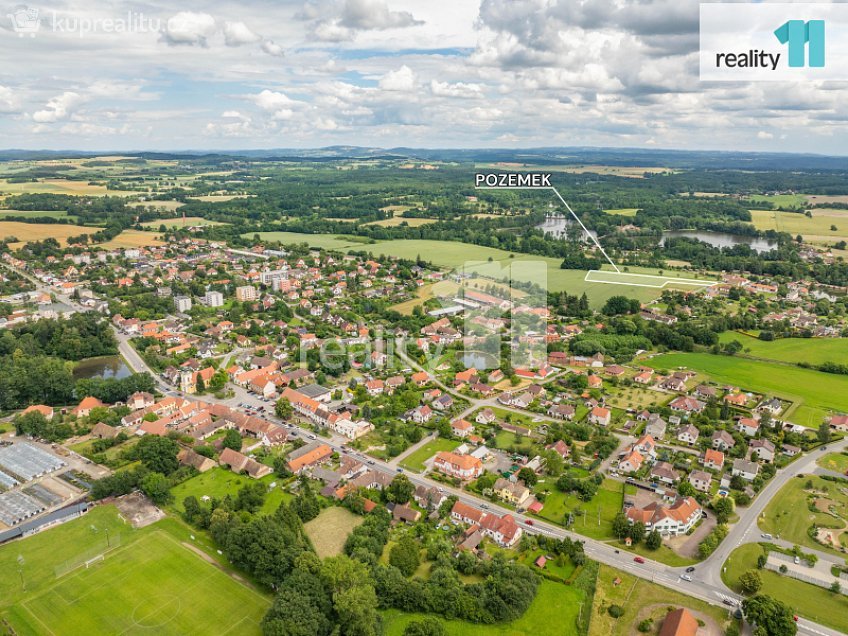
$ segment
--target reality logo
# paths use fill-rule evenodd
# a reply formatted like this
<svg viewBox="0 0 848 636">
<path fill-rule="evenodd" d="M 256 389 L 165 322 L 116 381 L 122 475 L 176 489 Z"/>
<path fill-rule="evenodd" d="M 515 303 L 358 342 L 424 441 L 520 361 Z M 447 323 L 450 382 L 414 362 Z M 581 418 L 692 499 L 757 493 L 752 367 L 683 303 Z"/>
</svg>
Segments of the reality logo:
<svg viewBox="0 0 848 636">
<path fill-rule="evenodd" d="M 25 5 L 19 5 L 7 15 L 11 23 L 13 31 L 18 34 L 19 38 L 27 34 L 33 38 L 40 28 L 39 11 L 37 8 L 31 8 Z"/>
</svg>

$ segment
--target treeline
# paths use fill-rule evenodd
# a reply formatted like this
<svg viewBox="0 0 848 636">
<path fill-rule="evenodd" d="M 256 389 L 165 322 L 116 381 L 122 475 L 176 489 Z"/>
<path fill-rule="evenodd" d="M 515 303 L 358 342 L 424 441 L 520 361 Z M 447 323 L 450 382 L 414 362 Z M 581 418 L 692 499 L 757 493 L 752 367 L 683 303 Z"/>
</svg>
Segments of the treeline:
<svg viewBox="0 0 848 636">
<path fill-rule="evenodd" d="M 11 355 L 17 351 L 26 356 L 52 356 L 67 360 L 77 361 L 85 358 L 117 354 L 117 344 L 108 322 L 101 317 L 87 313 L 78 313 L 66 318 L 46 319 L 26 323 L 0 332 L 0 357 Z"/>
</svg>

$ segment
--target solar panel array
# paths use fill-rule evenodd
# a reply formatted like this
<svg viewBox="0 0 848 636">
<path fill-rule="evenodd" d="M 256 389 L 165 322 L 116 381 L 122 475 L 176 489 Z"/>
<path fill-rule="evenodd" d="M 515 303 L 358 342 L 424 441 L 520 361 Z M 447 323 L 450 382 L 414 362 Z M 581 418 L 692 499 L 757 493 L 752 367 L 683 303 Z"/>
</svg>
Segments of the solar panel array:
<svg viewBox="0 0 848 636">
<path fill-rule="evenodd" d="M 0 466 L 8 472 L 26 481 L 45 475 L 65 466 L 65 462 L 56 456 L 31 444 L 25 443 L 19 443 L 0 449 Z"/>
</svg>

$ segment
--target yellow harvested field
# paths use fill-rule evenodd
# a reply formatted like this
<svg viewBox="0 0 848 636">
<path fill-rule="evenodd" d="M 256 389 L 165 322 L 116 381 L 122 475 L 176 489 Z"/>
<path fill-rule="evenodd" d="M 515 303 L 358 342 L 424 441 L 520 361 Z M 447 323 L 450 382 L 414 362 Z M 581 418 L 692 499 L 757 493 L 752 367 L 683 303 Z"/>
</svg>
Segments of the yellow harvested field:
<svg viewBox="0 0 848 636">
<path fill-rule="evenodd" d="M 22 246 L 26 243 L 43 240 L 47 238 L 55 238 L 62 246 L 66 245 L 69 237 L 95 233 L 101 229 L 96 227 L 85 227 L 74 225 L 54 224 L 25 223 L 10 221 L 2 221 L 0 225 L 0 238 L 16 237 L 19 241 L 11 245 L 16 248 Z"/>
<path fill-rule="evenodd" d="M 145 201 L 133 202 L 126 204 L 130 207 L 135 207 L 146 208 L 151 207 L 171 211 L 175 210 L 185 205 L 184 202 L 172 200 L 165 200 L 163 201 Z"/>
<path fill-rule="evenodd" d="M 391 217 L 393 218 L 371 222 L 364 225 L 378 225 L 384 227 L 396 227 L 405 223 L 411 227 L 418 227 L 437 222 L 433 219 L 417 218 Z"/>
<path fill-rule="evenodd" d="M 124 230 L 121 234 L 114 239 L 105 243 L 98 244 L 98 246 L 108 250 L 113 249 L 119 249 L 139 247 L 144 247 L 161 246 L 167 243 L 158 239 L 159 232 L 149 232 L 134 230 Z"/>
<path fill-rule="evenodd" d="M 809 203 L 814 204 L 843 203 L 848 203 L 848 195 L 807 195 L 806 199 Z"/>
<path fill-rule="evenodd" d="M 811 209 L 811 218 L 801 213 L 764 210 L 751 210 L 752 222 L 757 229 L 764 230 L 774 230 L 794 235 L 801 234 L 806 241 L 813 243 L 832 243 L 844 239 L 848 240 L 848 210 L 834 209 Z"/>
<path fill-rule="evenodd" d="M 200 195 L 202 196 L 190 197 L 193 200 L 201 201 L 206 202 L 223 202 L 230 201 L 235 199 L 239 199 L 248 198 L 255 195 Z"/>
<path fill-rule="evenodd" d="M 10 183 L 6 180 L 0 181 L 0 192 L 11 194 L 40 193 L 45 194 L 61 194 L 83 196 L 127 196 L 139 194 L 135 192 L 116 190 L 107 190 L 106 186 L 100 185 L 91 185 L 85 181 L 74 181 L 63 179 L 42 179 L 34 182 Z"/>
</svg>

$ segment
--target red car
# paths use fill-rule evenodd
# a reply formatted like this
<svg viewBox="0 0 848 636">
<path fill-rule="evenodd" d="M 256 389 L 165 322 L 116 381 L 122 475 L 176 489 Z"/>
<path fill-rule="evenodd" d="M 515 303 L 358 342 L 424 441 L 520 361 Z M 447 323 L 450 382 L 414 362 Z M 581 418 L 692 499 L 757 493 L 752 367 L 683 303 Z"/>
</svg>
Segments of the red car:
<svg viewBox="0 0 848 636">
<path fill-rule="evenodd" d="M 633 558 L 636 563 L 644 564 L 645 563 L 645 559 L 639 556 L 637 556 Z"/>
<path fill-rule="evenodd" d="M 532 520 L 528 519 L 526 519 L 525 522 L 525 524 L 529 526 L 533 526 L 534 524 Z"/>
</svg>

